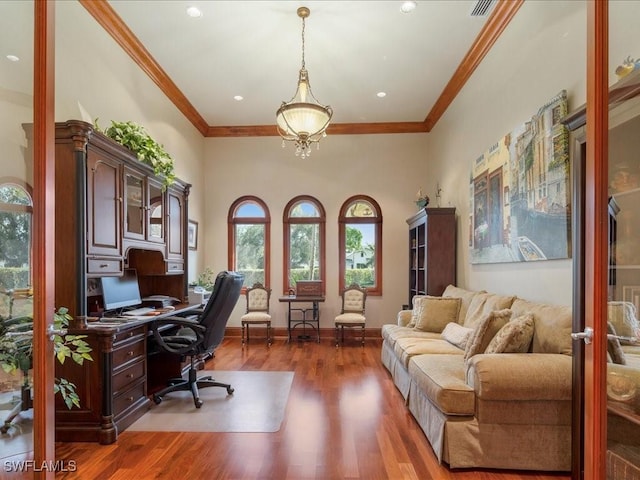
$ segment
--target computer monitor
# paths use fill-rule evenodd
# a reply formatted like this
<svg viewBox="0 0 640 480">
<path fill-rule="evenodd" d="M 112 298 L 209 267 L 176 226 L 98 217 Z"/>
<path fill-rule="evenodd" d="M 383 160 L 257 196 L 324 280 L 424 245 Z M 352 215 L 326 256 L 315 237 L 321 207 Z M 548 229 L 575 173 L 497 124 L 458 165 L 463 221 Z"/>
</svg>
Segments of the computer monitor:
<svg viewBox="0 0 640 480">
<path fill-rule="evenodd" d="M 135 269 L 125 269 L 122 277 L 102 277 L 101 282 L 104 306 L 104 310 L 113 310 L 127 307 L 140 305 L 142 303 L 136 271 Z"/>
</svg>

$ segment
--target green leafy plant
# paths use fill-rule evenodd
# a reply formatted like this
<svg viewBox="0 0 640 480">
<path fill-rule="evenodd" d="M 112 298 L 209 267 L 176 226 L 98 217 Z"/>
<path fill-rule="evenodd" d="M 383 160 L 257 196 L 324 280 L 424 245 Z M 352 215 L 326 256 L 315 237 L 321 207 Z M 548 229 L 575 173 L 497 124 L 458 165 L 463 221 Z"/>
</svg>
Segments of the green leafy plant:
<svg viewBox="0 0 640 480">
<path fill-rule="evenodd" d="M 90 353 L 92 349 L 84 339 L 87 335 L 72 335 L 68 334 L 60 335 L 56 334 L 53 336 L 54 348 L 54 353 L 60 364 L 64 364 L 66 359 L 70 358 L 79 365 L 83 365 L 85 360 L 92 361 Z M 80 407 L 80 400 L 76 392 L 76 385 L 64 379 L 55 378 L 54 392 L 60 394 L 64 401 L 67 408 Z M 65 330 L 68 326 L 69 322 L 72 318 L 68 313 L 68 309 L 64 307 L 60 307 L 54 314 L 54 326 L 55 330 Z"/>
<path fill-rule="evenodd" d="M 93 123 L 96 130 L 100 131 L 110 138 L 124 146 L 136 154 L 139 161 L 152 167 L 155 174 L 163 179 L 163 190 L 174 182 L 175 178 L 173 159 L 165 150 L 163 145 L 158 143 L 153 139 L 149 135 L 144 128 L 140 125 L 130 121 L 122 122 L 111 121 L 111 126 L 102 131 L 98 124 L 98 119 Z"/>
<path fill-rule="evenodd" d="M 194 285 L 203 287 L 206 291 L 211 291 L 214 285 L 216 277 L 215 272 L 209 267 L 207 267 L 200 273 Z"/>
</svg>

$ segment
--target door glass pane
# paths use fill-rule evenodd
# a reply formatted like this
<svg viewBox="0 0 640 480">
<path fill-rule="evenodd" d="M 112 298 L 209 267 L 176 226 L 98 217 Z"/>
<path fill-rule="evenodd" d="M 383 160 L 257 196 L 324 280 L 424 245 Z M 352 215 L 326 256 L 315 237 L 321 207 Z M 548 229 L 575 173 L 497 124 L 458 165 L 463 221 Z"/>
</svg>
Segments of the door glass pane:
<svg viewBox="0 0 640 480">
<path fill-rule="evenodd" d="M 608 325 L 610 334 L 614 332 L 617 338 L 611 334 L 608 341 L 609 359 L 607 366 L 607 478 L 616 479 L 636 477 L 640 476 L 640 331 L 638 321 L 640 306 L 640 138 L 640 95 L 612 108 L 610 118 L 608 168 L 609 226 Z M 640 16 L 640 3 L 615 1 L 609 3 L 610 67 L 612 89 L 627 89 L 629 85 L 640 83 L 640 62 L 628 56 L 630 52 L 640 56 L 640 31 L 637 27 L 637 20 Z"/>
<path fill-rule="evenodd" d="M 8 1 L 0 3 L 0 44 L 2 48 L 0 75 L 0 180 L 0 431 L 0 460 L 3 466 L 9 461 L 25 459 L 25 453 L 33 451 L 33 417 L 31 383 L 33 376 L 31 361 L 33 298 L 31 286 L 32 278 L 32 213 L 33 160 L 23 125 L 33 124 L 33 1 Z"/>
</svg>

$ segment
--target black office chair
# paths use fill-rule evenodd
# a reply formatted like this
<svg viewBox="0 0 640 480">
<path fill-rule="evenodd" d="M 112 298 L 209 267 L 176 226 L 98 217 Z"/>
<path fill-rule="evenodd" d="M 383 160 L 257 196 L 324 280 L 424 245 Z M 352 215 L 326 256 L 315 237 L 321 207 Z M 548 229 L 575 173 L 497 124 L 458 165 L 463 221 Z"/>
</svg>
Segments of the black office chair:
<svg viewBox="0 0 640 480">
<path fill-rule="evenodd" d="M 191 391 L 196 408 L 200 408 L 203 402 L 199 398 L 198 388 L 217 386 L 226 388 L 228 394 L 232 394 L 234 390 L 230 385 L 217 382 L 210 376 L 196 377 L 196 359 L 202 356 L 210 354 L 221 342 L 224 336 L 225 328 L 230 315 L 238 300 L 243 283 L 244 276 L 235 272 L 223 271 L 218 274 L 210 297 L 204 309 L 199 312 L 198 318 L 192 320 L 176 316 L 164 318 L 153 321 L 150 325 L 157 345 L 160 349 L 177 355 L 190 357 L 190 366 L 187 379 L 177 378 L 169 380 L 168 386 L 153 395 L 153 399 L 156 404 L 161 403 L 163 395 L 175 391 Z M 162 325 L 169 325 L 181 326 L 177 332 L 163 333 L 159 329 Z"/>
</svg>

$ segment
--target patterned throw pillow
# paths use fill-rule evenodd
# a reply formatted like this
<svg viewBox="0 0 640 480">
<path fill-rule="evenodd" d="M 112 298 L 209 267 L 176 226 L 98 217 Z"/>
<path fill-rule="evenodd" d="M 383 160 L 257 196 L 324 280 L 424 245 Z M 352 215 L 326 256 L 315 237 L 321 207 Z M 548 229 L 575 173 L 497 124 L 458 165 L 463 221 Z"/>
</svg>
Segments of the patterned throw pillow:
<svg viewBox="0 0 640 480">
<path fill-rule="evenodd" d="M 421 299 L 421 310 L 420 315 L 416 322 L 415 329 L 423 331 L 440 333 L 448 323 L 457 321 L 461 303 L 461 299 L 452 297 L 448 298 L 442 297 L 427 296 Z"/>
<path fill-rule="evenodd" d="M 441 334 L 441 338 L 463 350 L 465 350 L 469 337 L 473 333 L 473 329 L 465 327 L 457 323 L 449 322 L 445 327 Z"/>
<path fill-rule="evenodd" d="M 527 313 L 511 320 L 501 328 L 491 341 L 487 347 L 484 353 L 526 353 L 529 349 L 533 337 L 534 327 L 533 314 Z"/>
<path fill-rule="evenodd" d="M 408 328 L 414 328 L 418 320 L 422 314 L 422 299 L 426 297 L 426 295 L 415 295 L 412 299 L 412 313 L 410 322 L 407 325 Z"/>
<path fill-rule="evenodd" d="M 475 327 L 473 332 L 467 343 L 464 357 L 465 363 L 474 355 L 484 352 L 494 336 L 509 320 L 512 313 L 510 309 L 504 309 L 491 311 L 482 318 Z"/>
</svg>

